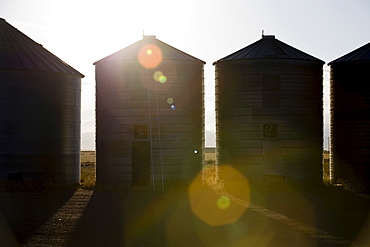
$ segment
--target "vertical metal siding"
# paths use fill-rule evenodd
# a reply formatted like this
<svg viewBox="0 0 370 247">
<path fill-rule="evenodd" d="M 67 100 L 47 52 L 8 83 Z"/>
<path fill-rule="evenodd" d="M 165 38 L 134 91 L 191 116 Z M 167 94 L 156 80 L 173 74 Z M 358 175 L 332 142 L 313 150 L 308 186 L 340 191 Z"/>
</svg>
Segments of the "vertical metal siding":
<svg viewBox="0 0 370 247">
<path fill-rule="evenodd" d="M 142 67 L 135 61 L 120 60 L 96 63 L 96 112 L 97 124 L 96 128 L 97 158 L 97 183 L 102 186 L 113 186 L 129 188 L 132 186 L 132 142 L 146 142 L 152 140 L 151 145 L 152 160 L 151 167 L 151 185 L 161 183 L 162 173 L 165 188 L 174 184 L 190 180 L 201 168 L 203 142 L 203 63 L 191 61 L 179 61 L 164 60 L 156 69 L 146 69 Z M 147 126 L 147 136 L 141 139 L 135 138 L 135 126 L 143 126 Z M 161 71 L 167 76 L 167 81 L 162 84 L 153 79 L 154 71 Z M 173 98 L 176 109 L 171 109 L 171 104 L 167 103 L 168 98 Z M 162 152 L 162 171 L 159 162 L 160 148 Z M 193 153 L 194 148 L 198 150 L 198 154 Z M 150 120 L 153 124 L 150 130 Z M 161 134 L 160 143 L 158 138 Z M 148 98 L 150 103 L 148 108 Z"/>
<path fill-rule="evenodd" d="M 275 175 L 286 176 L 289 181 L 313 185 L 321 184 L 322 178 L 322 151 L 323 113 L 322 62 L 282 59 L 245 60 L 218 62 L 216 66 L 216 115 L 217 137 L 217 164 L 228 164 L 236 167 L 255 184 L 262 186 L 267 175 Z"/>
<path fill-rule="evenodd" d="M 80 179 L 80 144 L 81 100 L 81 80 L 84 76 L 37 43 L 6 22 L 4 19 L 0 18 L 0 147 L 0 180 L 6 179 L 13 174 L 23 177 L 24 182 L 28 180 L 50 180 L 54 182 L 65 184 L 77 184 Z"/>
<path fill-rule="evenodd" d="M 330 149 L 331 157 L 331 170 L 332 183 L 345 182 L 349 182 L 352 186 L 357 187 L 365 186 L 369 187 L 370 171 L 370 92 L 366 83 L 369 77 L 368 72 L 370 68 L 370 61 L 354 61 L 350 63 L 339 62 L 331 64 L 331 109 L 331 125 L 330 123 L 331 133 L 330 137 L 331 143 Z"/>
<path fill-rule="evenodd" d="M 80 124 L 81 102 L 80 97 L 75 97 L 81 94 L 81 76 L 48 72 L 28 71 L 0 71 L 0 79 L 0 131 L 1 145 L 0 149 L 1 179 L 5 179 L 9 174 L 22 172 L 24 179 L 34 178 L 34 174 L 39 174 L 40 178 L 63 184 L 74 184 L 79 182 L 80 176 Z"/>
</svg>

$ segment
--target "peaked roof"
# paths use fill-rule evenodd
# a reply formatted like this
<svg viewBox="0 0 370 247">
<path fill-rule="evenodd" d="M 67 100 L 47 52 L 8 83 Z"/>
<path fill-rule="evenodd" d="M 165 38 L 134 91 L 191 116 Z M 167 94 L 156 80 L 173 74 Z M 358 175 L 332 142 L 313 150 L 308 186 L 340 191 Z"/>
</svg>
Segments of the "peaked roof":
<svg viewBox="0 0 370 247">
<path fill-rule="evenodd" d="M 83 78 L 85 76 L 67 64 L 43 47 L 5 21 L 5 19 L 0 18 L 0 70 L 11 70 L 34 71 L 40 71 L 61 73 L 77 75 Z"/>
<path fill-rule="evenodd" d="M 312 56 L 289 45 L 276 39 L 274 35 L 263 35 L 261 39 L 244 48 L 229 55 L 213 63 L 215 64 L 219 62 L 235 60 L 263 59 L 289 59 L 308 60 L 322 62 L 324 65 L 324 62 Z"/>
<path fill-rule="evenodd" d="M 115 53 L 95 62 L 94 65 L 101 62 L 113 61 L 124 60 L 138 60 L 138 53 L 142 47 L 149 44 L 153 44 L 157 46 L 161 50 L 162 54 L 162 60 L 186 60 L 205 63 L 205 62 L 180 50 L 169 45 L 159 40 L 154 36 L 146 36 L 144 35 L 142 40 L 140 40 L 129 46 Z"/>
<path fill-rule="evenodd" d="M 345 62 L 364 61 L 370 61 L 370 42 L 362 46 L 347 54 L 340 57 L 333 61 L 328 63 L 328 65 L 333 64 L 331 63 Z"/>
</svg>

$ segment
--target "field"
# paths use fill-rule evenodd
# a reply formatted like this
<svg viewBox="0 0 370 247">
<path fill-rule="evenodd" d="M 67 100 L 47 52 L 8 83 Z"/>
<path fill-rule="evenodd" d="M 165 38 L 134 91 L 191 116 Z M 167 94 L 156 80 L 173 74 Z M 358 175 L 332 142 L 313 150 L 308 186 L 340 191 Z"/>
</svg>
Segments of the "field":
<svg viewBox="0 0 370 247">
<path fill-rule="evenodd" d="M 81 187 L 85 189 L 94 189 L 95 185 L 96 164 L 96 160 L 95 151 L 81 151 Z M 206 148 L 205 151 L 205 163 L 208 164 L 214 164 L 215 162 L 215 149 L 213 148 Z"/>
<path fill-rule="evenodd" d="M 94 189 L 95 185 L 96 165 L 95 151 L 81 151 L 81 187 L 84 189 Z"/>
<path fill-rule="evenodd" d="M 95 185 L 96 163 L 95 151 L 81 151 L 81 187 L 85 189 L 94 189 Z M 330 171 L 329 162 L 329 154 L 326 150 L 323 155 L 323 181 L 325 185 L 330 185 L 330 176 L 329 169 Z M 206 148 L 205 150 L 204 163 L 209 165 L 211 164 L 215 164 L 216 155 L 215 154 L 215 148 Z"/>
<path fill-rule="evenodd" d="M 81 163 L 95 163 L 96 159 L 96 156 L 95 151 L 81 151 Z"/>
</svg>

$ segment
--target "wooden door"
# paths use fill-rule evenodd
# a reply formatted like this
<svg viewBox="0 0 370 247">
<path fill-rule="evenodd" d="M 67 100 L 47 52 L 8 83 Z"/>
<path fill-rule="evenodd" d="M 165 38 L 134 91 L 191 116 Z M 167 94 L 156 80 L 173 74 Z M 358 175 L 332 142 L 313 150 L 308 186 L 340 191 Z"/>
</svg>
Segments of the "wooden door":
<svg viewBox="0 0 370 247">
<path fill-rule="evenodd" d="M 133 187 L 145 187 L 149 185 L 150 183 L 150 143 L 148 142 L 133 142 L 132 145 L 132 183 Z"/>
</svg>

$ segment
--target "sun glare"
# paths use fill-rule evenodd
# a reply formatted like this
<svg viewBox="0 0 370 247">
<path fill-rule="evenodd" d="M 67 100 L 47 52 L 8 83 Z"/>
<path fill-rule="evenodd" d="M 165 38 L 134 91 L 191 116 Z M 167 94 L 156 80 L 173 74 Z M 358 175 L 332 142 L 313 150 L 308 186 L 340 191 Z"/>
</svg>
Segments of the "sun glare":
<svg viewBox="0 0 370 247">
<path fill-rule="evenodd" d="M 145 68 L 148 69 L 152 69 L 157 67 L 162 61 L 162 52 L 160 48 L 157 45 L 153 44 L 145 44 L 139 51 L 137 57 L 138 55 L 138 60 L 141 65 Z"/>
<path fill-rule="evenodd" d="M 214 166 L 208 166 L 193 180 L 189 188 L 188 193 L 191 208 L 194 214 L 200 219 L 211 226 L 219 226 L 233 223 L 239 220 L 246 210 L 250 200 L 250 190 L 248 181 L 243 175 L 234 168 L 230 166 L 220 166 L 216 170 Z M 236 200 L 245 202 L 243 206 L 232 201 Z"/>
<path fill-rule="evenodd" d="M 223 196 L 225 195 L 221 196 L 218 198 L 216 203 L 218 208 L 223 209 L 228 209 L 226 208 L 230 207 L 231 201 L 229 197 L 227 196 Z"/>
</svg>

